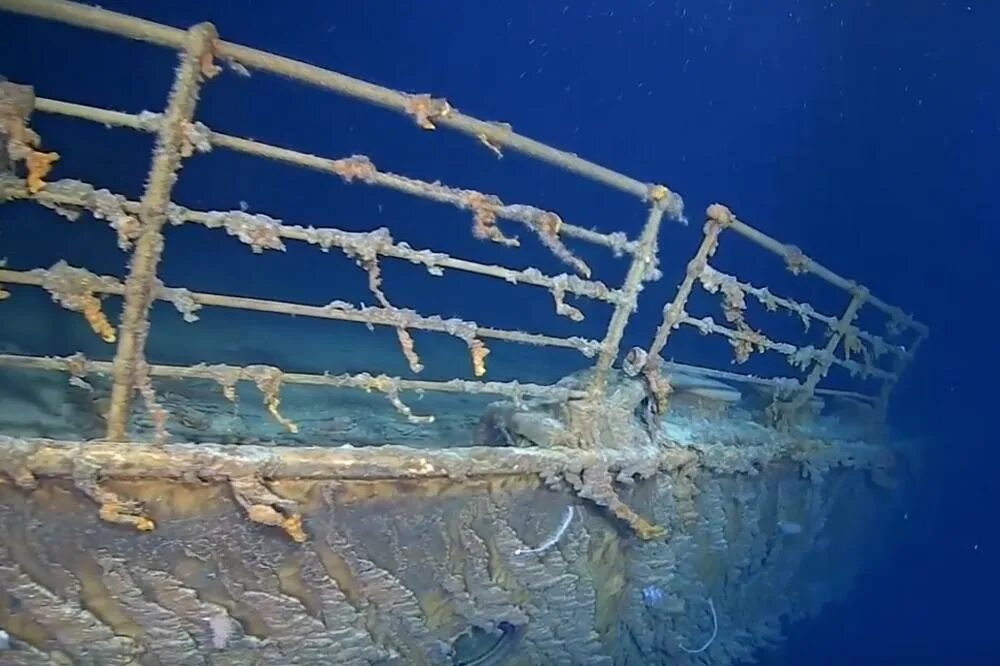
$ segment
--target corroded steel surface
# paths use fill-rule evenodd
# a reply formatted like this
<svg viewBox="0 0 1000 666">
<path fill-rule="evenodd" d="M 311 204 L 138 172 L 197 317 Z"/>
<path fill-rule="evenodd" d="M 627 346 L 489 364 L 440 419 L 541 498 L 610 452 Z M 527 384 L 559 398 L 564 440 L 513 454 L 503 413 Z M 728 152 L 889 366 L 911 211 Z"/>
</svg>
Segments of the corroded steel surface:
<svg viewBox="0 0 1000 666">
<path fill-rule="evenodd" d="M 716 449 L 644 481 L 615 485 L 623 500 L 667 529 L 667 537 L 639 543 L 600 507 L 576 500 L 565 484 L 546 482 L 536 473 L 399 479 L 287 478 L 267 481 L 272 505 L 293 504 L 307 538 L 296 542 L 278 526 L 259 523 L 219 477 L 223 465 L 205 465 L 208 479 L 150 478 L 136 456 L 128 481 L 128 459 L 121 459 L 99 483 L 105 498 L 140 503 L 156 529 L 140 532 L 102 520 L 81 473 L 42 475 L 41 468 L 62 469 L 60 447 L 38 442 L 32 454 L 36 476 L 6 474 L 0 489 L 0 623 L 14 640 L 10 663 L 177 664 L 220 663 L 328 664 L 561 663 L 681 663 L 714 632 L 709 603 L 717 616 L 717 635 L 704 654 L 714 663 L 731 663 L 779 640 L 779 623 L 816 610 L 846 588 L 862 556 L 860 535 L 874 524 L 886 497 L 884 464 L 837 461 L 779 459 L 739 472 L 738 453 Z M 288 450 L 247 464 L 285 476 L 278 462 Z"/>
</svg>

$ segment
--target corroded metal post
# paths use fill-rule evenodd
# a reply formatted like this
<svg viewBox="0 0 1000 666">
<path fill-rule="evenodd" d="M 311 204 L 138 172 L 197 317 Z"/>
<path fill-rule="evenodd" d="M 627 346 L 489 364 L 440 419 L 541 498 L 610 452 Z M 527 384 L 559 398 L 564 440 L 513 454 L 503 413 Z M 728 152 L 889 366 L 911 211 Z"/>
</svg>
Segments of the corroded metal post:
<svg viewBox="0 0 1000 666">
<path fill-rule="evenodd" d="M 608 374 L 618 354 L 621 341 L 629 318 L 635 309 L 639 291 L 644 278 L 654 264 L 658 234 L 663 216 L 675 195 L 662 186 L 653 186 L 648 197 L 652 202 L 646 222 L 639 240 L 620 293 L 621 297 L 614 310 L 599 354 L 589 392 L 592 398 L 599 396 L 604 390 Z"/>
<path fill-rule="evenodd" d="M 213 43 L 217 36 L 214 26 L 202 22 L 189 30 L 168 102 L 159 130 L 148 180 L 139 211 L 141 230 L 135 244 L 129 273 L 126 283 L 119 339 L 113 366 L 113 384 L 107 422 L 107 439 L 122 441 L 125 437 L 131 397 L 136 387 L 136 367 L 145 360 L 143 352 L 148 331 L 148 311 L 152 300 L 157 268 L 163 249 L 162 227 L 165 223 L 171 193 L 181 166 L 182 150 L 186 129 L 193 117 L 201 82 L 211 64 L 207 59 L 211 57 Z"/>
<path fill-rule="evenodd" d="M 685 316 L 685 308 L 695 282 L 702 274 L 707 264 L 708 258 L 712 256 L 717 248 L 719 235 L 726 228 L 732 225 L 735 218 L 727 207 L 720 204 L 712 204 L 706 211 L 707 219 L 703 229 L 703 239 L 695 255 L 688 263 L 685 276 L 678 289 L 674 299 L 665 306 L 662 321 L 656 332 L 648 352 L 646 367 L 653 370 L 660 362 L 660 354 L 673 330 Z"/>
<path fill-rule="evenodd" d="M 789 418 L 805 405 L 812 397 L 819 382 L 826 374 L 831 366 L 836 348 L 841 342 L 847 330 L 852 324 L 861 306 L 867 301 L 869 294 L 867 289 L 859 285 L 855 285 L 852 289 L 852 298 L 843 314 L 832 329 L 832 334 L 820 355 L 815 361 L 801 388 L 794 397 L 783 409 L 785 416 Z"/>
</svg>

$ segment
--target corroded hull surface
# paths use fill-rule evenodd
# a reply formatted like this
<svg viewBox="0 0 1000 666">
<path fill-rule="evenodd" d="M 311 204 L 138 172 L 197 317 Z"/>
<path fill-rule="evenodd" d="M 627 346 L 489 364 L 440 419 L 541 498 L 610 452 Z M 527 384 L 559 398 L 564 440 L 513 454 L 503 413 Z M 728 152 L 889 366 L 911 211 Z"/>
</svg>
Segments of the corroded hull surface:
<svg viewBox="0 0 1000 666">
<path fill-rule="evenodd" d="M 832 466 L 805 479 L 801 463 L 778 459 L 743 474 L 707 465 L 681 464 L 647 479 L 614 484 L 619 497 L 638 514 L 666 530 L 665 537 L 643 541 L 605 508 L 580 499 L 571 489 L 533 473 L 456 478 L 275 480 L 267 483 L 276 507 L 294 506 L 302 524 L 254 522 L 252 505 L 219 480 L 140 478 L 99 481 L 104 505 L 96 509 L 93 482 L 6 469 L 0 488 L 0 625 L 11 637 L 11 647 L 0 655 L 3 664 L 436 664 L 733 663 L 781 639 L 781 622 L 817 609 L 846 588 L 861 556 L 863 536 L 887 498 L 882 476 L 863 466 Z M 108 503 L 143 507 L 147 531 L 111 522 Z M 568 515 L 570 523 L 551 547 L 541 552 L 524 552 L 549 542 Z"/>
</svg>

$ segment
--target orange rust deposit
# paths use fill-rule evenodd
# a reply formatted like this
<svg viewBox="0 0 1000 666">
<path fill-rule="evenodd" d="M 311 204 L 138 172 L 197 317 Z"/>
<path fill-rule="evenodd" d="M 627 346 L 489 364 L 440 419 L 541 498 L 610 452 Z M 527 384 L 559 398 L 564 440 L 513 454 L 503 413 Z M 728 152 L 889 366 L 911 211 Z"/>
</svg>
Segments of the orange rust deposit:
<svg viewBox="0 0 1000 666">
<path fill-rule="evenodd" d="M 32 150 L 28 154 L 25 160 L 28 172 L 27 181 L 27 186 L 29 193 L 34 194 L 39 192 L 45 185 L 44 179 L 51 170 L 53 165 L 59 158 L 59 154 L 54 152 L 45 153 Z"/>
</svg>

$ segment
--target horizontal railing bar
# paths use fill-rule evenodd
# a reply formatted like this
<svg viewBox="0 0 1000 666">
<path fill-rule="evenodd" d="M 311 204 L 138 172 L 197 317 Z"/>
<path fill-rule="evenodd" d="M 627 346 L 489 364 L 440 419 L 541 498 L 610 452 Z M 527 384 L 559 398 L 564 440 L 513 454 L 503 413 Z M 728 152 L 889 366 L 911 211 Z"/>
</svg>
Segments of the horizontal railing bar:
<svg viewBox="0 0 1000 666">
<path fill-rule="evenodd" d="M 380 382 L 389 382 L 399 390 L 473 394 L 500 395 L 514 398 L 539 397 L 561 400 L 579 399 L 586 395 L 584 391 L 568 389 L 562 387 L 514 382 L 483 382 L 455 379 L 445 381 L 417 380 L 364 373 L 339 375 L 281 372 L 282 383 L 340 388 L 355 388 L 369 390 L 378 390 Z M 111 374 L 112 362 L 86 359 L 78 355 L 66 357 L 40 357 L 12 354 L 0 354 L 0 365 L 28 369 L 65 372 L 74 374 L 83 369 L 84 374 L 91 373 L 102 375 Z M 237 381 L 253 381 L 253 374 L 244 367 L 224 365 L 206 365 L 182 366 L 158 364 L 149 364 L 150 376 L 171 379 L 200 379 L 218 381 L 231 372 Z"/>
<path fill-rule="evenodd" d="M 742 281 L 734 275 L 719 271 L 710 265 L 706 265 L 703 275 L 703 279 L 707 278 L 722 281 L 731 281 L 743 291 L 753 296 L 757 301 L 766 306 L 770 302 L 800 316 L 821 322 L 831 328 L 840 324 L 838 318 L 817 311 L 809 304 L 776 295 L 767 288 L 757 287 L 747 282 Z M 864 330 L 855 325 L 849 325 L 846 330 L 852 331 L 859 338 L 869 343 L 874 351 L 882 350 L 899 357 L 907 356 L 908 352 L 904 349 L 889 343 L 881 337 Z"/>
<path fill-rule="evenodd" d="M 209 306 L 378 325 L 445 333 L 464 339 L 489 338 L 524 344 L 572 349 L 592 357 L 600 348 L 600 342 L 577 337 L 562 338 L 520 331 L 483 327 L 471 322 L 422 316 L 410 311 L 397 308 L 369 307 L 362 309 L 350 309 L 346 307 L 316 306 L 279 301 L 196 292 L 160 285 L 153 290 L 154 299 L 172 303 L 185 315 L 190 315 L 201 306 Z M 55 277 L 59 268 L 24 271 L 0 269 L 0 283 L 13 284 L 45 288 L 48 277 Z M 84 291 L 121 296 L 124 292 L 124 286 L 117 278 L 95 275 L 84 269 L 62 266 L 72 272 L 85 278 L 86 284 L 79 287 Z"/>
<path fill-rule="evenodd" d="M 404 114 L 410 114 L 413 96 L 300 61 L 218 39 L 215 45 L 215 55 L 233 60 L 249 68 L 272 73 Z M 476 119 L 449 108 L 449 112 L 433 116 L 433 122 L 456 130 L 478 139 L 486 138 L 494 144 L 508 148 L 645 200 L 649 191 L 649 185 L 570 153 L 518 134 L 501 125 Z M 104 9 L 61 0 L 0 0 L 0 9 L 17 12 L 177 49 L 183 48 L 185 31 L 180 29 Z"/>
<path fill-rule="evenodd" d="M 417 250 L 399 243 L 381 243 L 373 246 L 373 250 L 380 255 L 403 260 L 430 268 L 453 269 L 499 279 L 514 284 L 522 283 L 555 291 L 560 291 L 609 303 L 617 303 L 621 296 L 620 291 L 608 287 L 599 281 L 587 280 L 571 275 L 550 276 L 533 269 L 516 269 L 455 258 L 443 253 Z M 97 191 L 92 184 L 68 179 L 52 182 L 34 195 L 29 192 L 24 181 L 0 177 L 0 183 L 7 197 L 33 200 L 41 204 L 86 209 L 93 212 L 94 205 L 87 197 L 73 190 L 84 187 L 90 193 Z M 345 232 L 332 228 L 315 228 L 284 224 L 272 217 L 275 222 L 275 231 L 280 238 L 317 244 L 322 237 L 333 246 L 344 248 L 347 244 L 338 240 L 338 235 L 357 236 L 357 232 Z M 178 205 L 170 214 L 172 223 L 189 222 L 212 228 L 218 226 L 218 212 L 194 211 Z M 132 215 L 138 215 L 140 202 L 127 200 L 119 195 L 113 195 L 121 198 L 119 202 L 124 211 Z"/>
<path fill-rule="evenodd" d="M 555 214 L 529 205 L 493 203 L 494 195 L 442 185 L 379 170 L 366 158 L 356 156 L 342 160 L 322 157 L 253 140 L 217 132 L 203 126 L 201 132 L 212 146 L 322 172 L 329 175 L 340 175 L 335 170 L 338 163 L 345 164 L 354 159 L 364 166 L 364 174 L 352 174 L 350 178 L 340 177 L 346 181 L 360 180 L 369 184 L 468 210 L 473 202 L 501 218 L 520 223 L 537 230 L 538 221 Z M 35 108 L 41 112 L 77 118 L 108 126 L 121 127 L 151 133 L 156 131 L 157 114 L 133 114 L 52 99 L 38 97 Z M 559 234 L 608 248 L 616 252 L 633 252 L 636 244 L 620 232 L 607 234 L 560 221 L 558 230 Z"/>
<path fill-rule="evenodd" d="M 710 317 L 699 319 L 684 314 L 680 319 L 678 323 L 694 327 L 704 334 L 710 333 L 719 335 L 728 339 L 749 343 L 790 357 L 803 350 L 790 343 L 772 341 L 761 334 L 752 335 L 718 324 Z M 885 380 L 895 379 L 895 375 L 879 368 L 863 366 L 857 362 L 844 360 L 834 356 L 831 362 L 854 374 L 859 374 Z"/>
<path fill-rule="evenodd" d="M 222 481 L 241 478 L 334 480 L 475 479 L 481 478 L 546 475 L 585 469 L 630 470 L 653 467 L 669 472 L 696 463 L 698 452 L 682 447 L 663 447 L 653 453 L 647 448 L 580 449 L 564 447 L 493 447 L 479 446 L 442 448 L 412 447 L 390 444 L 371 446 L 338 446 L 344 443 L 332 440 L 321 446 L 281 447 L 249 444 L 177 443 L 149 446 L 144 442 L 73 441 L 31 438 L 16 438 L 0 435 L 0 447 L 5 457 L 0 462 L 0 473 L 44 476 L 73 479 L 84 469 L 99 470 L 103 479 L 164 479 Z M 777 447 L 761 447 L 763 455 L 782 456 Z"/>
<path fill-rule="evenodd" d="M 813 274 L 830 284 L 850 293 L 857 288 L 857 284 L 841 276 L 804 254 L 797 248 L 784 244 L 763 232 L 734 217 L 731 229 L 765 249 L 785 259 L 786 262 L 794 262 L 805 272 Z M 899 308 L 890 304 L 869 293 L 866 303 L 875 307 L 891 318 L 920 332 L 924 332 L 928 330 L 925 324 L 914 319 Z"/>
<path fill-rule="evenodd" d="M 233 60 L 251 68 L 270 72 L 406 114 L 411 113 L 413 96 L 299 61 L 252 48 L 218 40 L 215 46 L 216 55 Z M 583 159 L 578 156 L 517 134 L 502 125 L 478 120 L 446 106 L 447 112 L 433 116 L 434 122 L 500 146 L 504 146 L 572 172 L 644 199 L 649 197 L 650 185 Z M 0 0 L 0 8 L 177 49 L 184 46 L 185 31 L 128 15 L 63 0 Z M 793 248 L 735 218 L 731 228 L 758 245 L 788 260 L 795 259 L 803 269 L 850 293 L 856 285 Z M 891 317 L 925 334 L 929 331 L 925 325 L 874 295 L 869 295 L 867 302 Z"/>
</svg>

